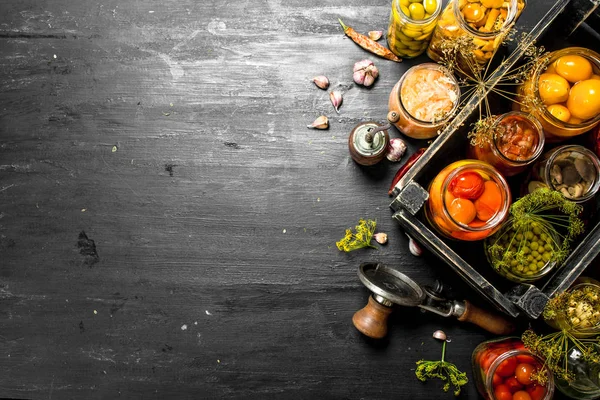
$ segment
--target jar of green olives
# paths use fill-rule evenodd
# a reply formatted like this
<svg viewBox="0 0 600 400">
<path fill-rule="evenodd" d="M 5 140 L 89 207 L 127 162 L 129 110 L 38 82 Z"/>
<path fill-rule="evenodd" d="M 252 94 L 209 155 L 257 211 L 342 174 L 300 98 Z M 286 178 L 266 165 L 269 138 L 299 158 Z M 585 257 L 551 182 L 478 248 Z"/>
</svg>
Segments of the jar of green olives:
<svg viewBox="0 0 600 400">
<path fill-rule="evenodd" d="M 549 230 L 543 225 L 535 221 L 531 222 L 526 228 L 516 229 L 512 219 L 508 219 L 497 233 L 486 240 L 485 245 L 485 251 L 488 261 L 499 274 L 511 281 L 521 283 L 528 283 L 538 280 L 553 270 L 556 264 L 552 259 L 555 251 L 559 251 L 561 245 L 559 235 Z M 510 253 L 510 257 L 505 256 Z"/>
<path fill-rule="evenodd" d="M 413 58 L 423 53 L 427 48 L 431 37 L 436 25 L 437 19 L 441 11 L 442 0 L 392 0 L 392 7 L 387 35 L 388 48 L 395 54 L 401 57 L 408 58 Z"/>
</svg>

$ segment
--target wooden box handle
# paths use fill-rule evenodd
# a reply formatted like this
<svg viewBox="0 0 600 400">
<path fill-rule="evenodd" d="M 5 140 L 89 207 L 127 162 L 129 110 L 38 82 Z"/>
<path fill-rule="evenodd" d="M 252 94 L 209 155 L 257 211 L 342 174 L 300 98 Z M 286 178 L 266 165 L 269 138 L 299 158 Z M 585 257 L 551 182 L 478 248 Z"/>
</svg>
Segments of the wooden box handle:
<svg viewBox="0 0 600 400">
<path fill-rule="evenodd" d="M 475 306 L 466 300 L 464 302 L 465 311 L 458 319 L 459 321 L 468 322 L 475 324 L 489 332 L 498 335 L 507 335 L 515 331 L 515 324 L 510 320 L 498 314 L 487 311 Z"/>
</svg>

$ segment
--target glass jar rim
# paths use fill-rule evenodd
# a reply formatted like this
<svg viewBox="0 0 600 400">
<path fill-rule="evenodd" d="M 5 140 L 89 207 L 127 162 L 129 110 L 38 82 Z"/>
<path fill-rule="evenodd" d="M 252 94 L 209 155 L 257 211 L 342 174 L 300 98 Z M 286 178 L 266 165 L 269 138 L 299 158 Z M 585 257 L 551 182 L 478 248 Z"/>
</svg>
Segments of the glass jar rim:
<svg viewBox="0 0 600 400">
<path fill-rule="evenodd" d="M 536 128 L 538 136 L 538 145 L 531 157 L 525 160 L 513 160 L 506 157 L 498 147 L 496 135 L 493 138 L 493 147 L 497 152 L 502 161 L 515 166 L 522 166 L 530 164 L 540 156 L 543 150 L 545 142 L 545 137 L 542 126 L 538 119 L 532 115 L 521 111 L 512 111 L 501 115 L 495 120 L 492 129 L 494 129 L 506 118 L 512 116 L 519 116 L 529 121 Z"/>
<path fill-rule="evenodd" d="M 460 24 L 462 28 L 466 30 L 469 34 L 481 39 L 487 39 L 494 38 L 500 34 L 504 33 L 510 29 L 511 24 L 516 20 L 518 9 L 518 0 L 510 0 L 509 8 L 507 16 L 501 28 L 497 30 L 489 32 L 483 32 L 473 29 L 464 18 L 459 7 L 459 0 L 453 0 L 453 12 L 455 17 Z M 526 5 L 526 1 L 523 1 Z"/>
<path fill-rule="evenodd" d="M 490 365 L 485 380 L 485 386 L 487 391 L 490 392 L 490 388 L 493 388 L 493 379 L 496 369 L 502 362 L 511 357 L 521 355 L 531 356 L 535 360 L 537 364 L 543 366 L 544 362 L 539 356 L 527 350 L 512 349 L 498 356 Z M 555 389 L 554 377 L 550 371 L 548 371 L 548 380 L 545 385 L 546 391 L 544 399 L 552 399 Z M 487 394 L 491 396 L 492 392 Z M 496 398 L 492 396 L 491 398 Z"/>
<path fill-rule="evenodd" d="M 547 54 L 545 62 L 540 62 L 533 71 L 533 89 L 536 99 L 541 99 L 539 91 L 539 78 L 544 72 L 547 67 L 559 58 L 563 56 L 575 54 L 583 57 L 591 61 L 600 71 L 600 54 L 590 49 L 586 48 L 573 46 L 554 51 Z M 560 120 L 550 113 L 546 106 L 542 107 L 542 113 L 546 119 L 555 125 L 558 124 L 563 125 L 569 129 L 579 129 L 588 127 L 591 128 L 600 121 L 600 113 L 594 117 L 577 124 L 570 123 Z"/>
<path fill-rule="evenodd" d="M 546 162 L 546 167 L 544 173 L 544 179 L 552 190 L 557 190 L 552 183 L 550 173 L 555 160 L 557 156 L 566 151 L 576 151 L 588 157 L 596 169 L 595 181 L 586 194 L 578 199 L 573 199 L 567 198 L 567 200 L 577 203 L 582 203 L 595 196 L 600 188 L 600 159 L 590 150 L 580 145 L 564 145 L 553 149 L 554 153 L 550 156 Z"/>
<path fill-rule="evenodd" d="M 399 105 L 404 113 L 405 113 L 418 123 L 428 127 L 431 127 L 441 125 L 447 122 L 456 112 L 459 106 L 461 93 L 460 92 L 460 87 L 457 79 L 451 72 L 450 70 L 439 64 L 430 62 L 428 63 L 423 63 L 415 65 L 410 68 L 403 74 L 398 83 L 398 95 Z M 451 80 L 455 90 L 456 95 L 456 99 L 451 110 L 447 113 L 443 119 L 430 121 L 424 121 L 417 118 L 410 113 L 403 104 L 402 96 L 401 95 L 403 86 L 405 79 L 416 71 L 423 69 L 436 70 L 443 73 L 447 78 Z"/>
<path fill-rule="evenodd" d="M 415 20 L 404 14 L 400 8 L 400 0 L 394 0 L 394 4 L 396 11 L 402 18 L 406 19 L 406 22 L 411 23 L 418 25 L 424 25 L 434 21 L 439 15 L 441 11 L 442 7 L 442 1 L 437 2 L 436 10 L 434 12 L 429 18 L 421 20 Z"/>
<path fill-rule="evenodd" d="M 441 196 L 442 210 L 445 218 L 468 232 L 481 232 L 499 225 L 505 218 L 508 213 L 510 205 L 510 194 L 509 187 L 504 177 L 491 165 L 479 160 L 462 160 L 465 161 L 470 161 L 470 163 L 457 167 L 447 175 L 442 184 Z M 450 214 L 445 201 L 445 195 L 448 189 L 448 186 L 454 177 L 466 170 L 478 170 L 482 170 L 489 175 L 492 181 L 505 189 L 504 191 L 501 189 L 504 194 L 502 201 L 502 207 L 493 217 L 480 227 L 475 228 L 459 222 L 454 219 Z"/>
</svg>

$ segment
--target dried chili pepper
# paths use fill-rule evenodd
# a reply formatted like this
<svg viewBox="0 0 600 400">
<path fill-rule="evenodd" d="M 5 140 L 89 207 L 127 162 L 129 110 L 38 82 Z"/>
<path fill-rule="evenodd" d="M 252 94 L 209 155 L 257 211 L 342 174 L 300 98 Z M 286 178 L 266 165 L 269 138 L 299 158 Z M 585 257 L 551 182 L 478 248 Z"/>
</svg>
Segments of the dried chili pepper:
<svg viewBox="0 0 600 400">
<path fill-rule="evenodd" d="M 408 158 L 406 162 L 401 166 L 395 175 L 393 179 L 390 187 L 388 193 L 389 196 L 391 196 L 396 185 L 400 180 L 414 164 L 423 154 L 427 148 L 421 148 Z"/>
<path fill-rule="evenodd" d="M 401 62 L 403 60 L 399 58 L 387 48 L 366 36 L 361 34 L 357 32 L 352 28 L 347 26 L 339 19 L 338 19 L 340 23 L 344 30 L 344 33 L 349 37 L 357 44 L 364 49 L 372 53 L 387 59 L 397 62 Z"/>
</svg>

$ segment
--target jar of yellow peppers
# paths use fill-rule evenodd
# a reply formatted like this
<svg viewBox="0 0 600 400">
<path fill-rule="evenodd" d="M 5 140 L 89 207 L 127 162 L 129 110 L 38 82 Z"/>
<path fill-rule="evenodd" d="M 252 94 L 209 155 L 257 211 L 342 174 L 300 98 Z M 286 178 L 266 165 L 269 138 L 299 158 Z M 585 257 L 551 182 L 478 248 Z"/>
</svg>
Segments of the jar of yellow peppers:
<svg viewBox="0 0 600 400">
<path fill-rule="evenodd" d="M 469 49 L 469 54 L 471 50 L 478 65 L 485 65 L 492 57 L 526 5 L 526 0 L 451 0 L 441 14 L 427 51 L 427 55 L 434 61 L 441 61 L 444 47 L 455 42 L 460 36 L 466 36 L 472 40 L 475 49 Z"/>
<path fill-rule="evenodd" d="M 426 50 L 433 32 L 435 28 L 438 17 L 441 11 L 441 6 L 442 0 L 392 0 L 392 7 L 387 35 L 388 48 L 395 54 L 404 58 L 412 58 L 421 54 Z"/>
</svg>

